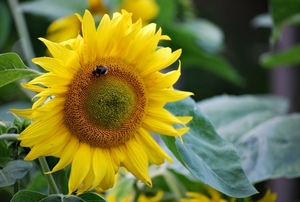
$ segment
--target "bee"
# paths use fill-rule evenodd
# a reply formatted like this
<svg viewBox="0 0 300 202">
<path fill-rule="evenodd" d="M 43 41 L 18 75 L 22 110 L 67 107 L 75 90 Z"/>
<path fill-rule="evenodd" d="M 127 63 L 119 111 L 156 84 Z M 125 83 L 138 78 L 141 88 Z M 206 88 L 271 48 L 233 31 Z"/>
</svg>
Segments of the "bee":
<svg viewBox="0 0 300 202">
<path fill-rule="evenodd" d="M 92 73 L 94 73 L 92 74 L 98 77 L 101 75 L 103 75 L 107 74 L 108 70 L 109 69 L 105 66 L 101 65 L 97 66 L 96 67 L 93 71 Z"/>
</svg>

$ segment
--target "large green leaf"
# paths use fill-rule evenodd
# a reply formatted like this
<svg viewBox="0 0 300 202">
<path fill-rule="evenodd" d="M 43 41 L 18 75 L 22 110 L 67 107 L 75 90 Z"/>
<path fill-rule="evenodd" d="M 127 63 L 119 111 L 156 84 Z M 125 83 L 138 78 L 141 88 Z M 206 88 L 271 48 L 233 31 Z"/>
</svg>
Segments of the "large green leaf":
<svg viewBox="0 0 300 202">
<path fill-rule="evenodd" d="M 300 64 L 300 59 L 299 55 L 300 51 L 300 45 L 296 45 L 296 46 L 284 51 L 276 53 L 266 53 L 261 56 L 260 60 L 261 64 L 265 67 L 272 68 L 279 66 L 286 65 L 291 65 Z"/>
<path fill-rule="evenodd" d="M 280 31 L 284 24 L 291 23 L 295 23 L 300 22 L 300 9 L 299 11 L 300 5 L 300 1 L 296 0 L 270 0 L 270 9 L 274 24 L 273 37 L 274 40 L 278 39 L 279 35 L 280 35 Z"/>
<path fill-rule="evenodd" d="M 17 54 L 13 53 L 3 53 L 5 54 L 0 54 L 0 87 L 23 78 L 25 78 L 39 76 L 41 73 L 34 70 L 30 69 L 27 67 L 25 65 Z"/>
<path fill-rule="evenodd" d="M 249 95 L 237 96 L 221 95 L 198 102 L 197 104 L 205 115 L 207 116 L 215 127 L 219 135 L 231 142 L 234 143 L 243 135 L 265 121 L 278 115 L 286 113 L 288 109 L 288 104 L 287 100 L 279 97 L 271 96 L 257 96 Z"/>
<path fill-rule="evenodd" d="M 223 139 L 215 132 L 214 128 L 208 119 L 204 117 L 195 103 L 191 98 L 188 98 L 179 102 L 169 104 L 165 107 L 175 115 L 187 115 L 195 117 L 188 125 L 190 129 L 183 137 L 183 145 L 178 138 L 167 136 L 161 136 L 167 146 L 181 163 L 199 180 L 211 186 L 227 195 L 235 197 L 245 197 L 256 193 L 255 189 L 249 181 L 243 170 L 240 158 L 232 144 Z"/>
<path fill-rule="evenodd" d="M 8 186 L 14 184 L 16 180 L 23 178 L 25 176 L 32 166 L 32 163 L 27 161 L 19 160 L 14 160 L 16 161 L 11 161 L 6 164 L 5 165 L 0 171 L 0 187 Z"/>
<path fill-rule="evenodd" d="M 236 146 L 242 158 L 244 168 L 250 180 L 254 183 L 268 179 L 283 177 L 293 178 L 300 176 L 300 149 L 299 145 L 300 141 L 300 114 L 293 114 L 291 115 L 279 116 L 267 121 L 245 134 L 236 144 Z"/>
<path fill-rule="evenodd" d="M 224 95 L 209 99 L 199 102 L 198 105 L 213 123 L 220 135 L 234 143 L 242 159 L 243 168 L 252 183 L 259 182 L 268 179 L 283 177 L 300 177 L 300 150 L 299 146 L 300 138 L 300 114 L 286 115 L 288 107 L 287 101 L 282 98 L 271 96 L 253 96 L 249 95 L 243 96 L 230 96 Z"/>
<path fill-rule="evenodd" d="M 50 20 L 55 20 L 55 19 L 69 15 L 74 15 L 74 13 L 78 13 L 83 14 L 84 11 L 87 7 L 87 1 L 79 0 L 72 0 L 71 4 L 69 0 L 36 0 L 34 1 L 27 1 L 22 3 L 21 5 L 21 9 L 25 12 L 46 17 Z M 48 8 L 46 9 L 40 9 L 42 8 Z"/>
</svg>

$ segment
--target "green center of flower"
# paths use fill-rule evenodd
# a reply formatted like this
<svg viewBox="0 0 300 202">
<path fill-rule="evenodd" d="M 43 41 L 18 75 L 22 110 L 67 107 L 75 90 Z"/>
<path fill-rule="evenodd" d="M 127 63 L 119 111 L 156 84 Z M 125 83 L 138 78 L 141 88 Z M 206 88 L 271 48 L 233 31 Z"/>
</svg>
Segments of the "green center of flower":
<svg viewBox="0 0 300 202">
<path fill-rule="evenodd" d="M 123 144 L 136 134 L 137 129 L 140 125 L 145 114 L 147 103 L 147 99 L 143 82 L 137 73 L 130 71 L 133 67 L 123 62 L 113 59 L 106 59 L 89 64 L 78 71 L 69 86 L 69 90 L 66 98 L 65 107 L 65 123 L 72 135 L 75 135 L 80 141 L 85 142 L 92 146 L 104 148 L 111 148 Z M 95 67 L 104 66 L 107 68 L 107 72 L 101 69 L 95 73 Z"/>
<path fill-rule="evenodd" d="M 121 127 L 130 117 L 133 113 L 135 106 L 137 100 L 136 95 L 130 84 L 121 80 L 117 77 L 110 77 L 105 75 L 98 79 L 94 83 L 88 90 L 86 94 L 88 98 L 85 103 L 85 111 L 86 109 L 88 119 L 96 125 L 103 128 L 112 129 Z"/>
</svg>

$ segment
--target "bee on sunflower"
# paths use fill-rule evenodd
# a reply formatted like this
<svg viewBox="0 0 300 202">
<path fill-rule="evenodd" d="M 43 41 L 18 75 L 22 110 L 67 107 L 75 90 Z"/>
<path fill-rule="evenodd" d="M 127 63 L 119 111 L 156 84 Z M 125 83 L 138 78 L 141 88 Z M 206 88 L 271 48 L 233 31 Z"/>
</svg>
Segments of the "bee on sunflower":
<svg viewBox="0 0 300 202">
<path fill-rule="evenodd" d="M 105 14 L 97 27 L 90 12 L 86 10 L 83 17 L 77 15 L 81 22 L 82 34 L 73 39 L 58 43 L 41 38 L 53 57 L 44 57 L 34 58 L 33 61 L 48 72 L 26 83 L 22 83 L 23 87 L 38 93 L 33 98 L 38 98 L 34 103 L 31 108 L 22 110 L 12 109 L 11 111 L 19 115 L 32 119 L 33 123 L 22 132 L 18 138 L 21 142 L 21 146 L 32 148 L 25 159 L 33 160 L 41 156 L 54 156 L 60 159 L 51 172 L 59 171 L 71 164 L 71 171 L 69 179 L 69 194 L 75 192 L 79 194 L 88 190 L 99 189 L 106 190 L 114 186 L 115 175 L 120 167 L 124 167 L 136 177 L 149 186 L 153 186 L 148 171 L 148 163 L 159 165 L 164 163 L 165 159 L 172 163 L 172 159 L 158 144 L 153 138 L 150 132 L 171 136 L 180 137 L 190 129 L 184 125 L 190 121 L 192 117 L 185 117 L 175 116 L 164 108 L 165 103 L 180 101 L 193 93 L 176 90 L 172 87 L 180 77 L 180 64 L 177 70 L 164 73 L 160 72 L 177 61 L 181 53 L 180 49 L 173 52 L 169 47 L 157 48 L 159 40 L 171 40 L 168 36 L 162 34 L 161 29 L 156 30 L 156 25 L 152 23 L 143 27 L 141 19 L 132 23 L 132 15 L 124 10 L 120 13 L 114 13 L 112 18 Z M 183 126 L 175 129 L 174 124 Z"/>
</svg>

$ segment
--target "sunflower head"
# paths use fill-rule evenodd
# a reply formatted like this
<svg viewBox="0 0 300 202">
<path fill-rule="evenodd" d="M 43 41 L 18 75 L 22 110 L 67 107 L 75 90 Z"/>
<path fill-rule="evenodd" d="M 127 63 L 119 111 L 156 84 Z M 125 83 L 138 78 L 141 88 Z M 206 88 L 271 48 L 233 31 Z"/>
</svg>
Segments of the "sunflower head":
<svg viewBox="0 0 300 202">
<path fill-rule="evenodd" d="M 20 134 L 21 146 L 30 147 L 32 151 L 26 156 L 26 160 L 32 160 L 40 156 L 55 156 L 61 159 L 53 169 L 52 173 L 71 164 L 71 172 L 69 180 L 69 194 L 75 191 L 79 193 L 97 188 L 105 190 L 113 186 L 116 173 L 121 166 L 125 168 L 148 186 L 152 184 L 148 172 L 148 162 L 158 165 L 163 163 L 166 158 L 170 163 L 173 160 L 158 145 L 149 132 L 165 135 L 181 137 L 188 129 L 184 124 L 190 121 L 192 117 L 177 117 L 163 108 L 166 103 L 180 100 L 192 94 L 192 93 L 175 90 L 172 86 L 178 79 L 180 75 L 180 67 L 176 70 L 165 73 L 160 72 L 175 62 L 181 54 L 181 50 L 172 51 L 169 47 L 157 48 L 159 40 L 169 40 L 168 36 L 162 35 L 161 28 L 157 30 L 155 23 L 143 27 L 140 19 L 133 24 L 130 12 L 115 13 L 110 20 L 109 15 L 104 15 L 99 25 L 95 28 L 95 22 L 89 11 L 85 11 L 84 17 L 77 15 L 82 24 L 82 34 L 73 39 L 58 44 L 41 38 L 53 56 L 47 57 L 34 58 L 33 61 L 48 72 L 21 86 L 39 93 L 33 98 L 37 98 L 31 109 L 11 111 L 34 120 L 34 122 Z M 174 124 L 181 124 L 182 128 L 173 128 Z"/>
</svg>

